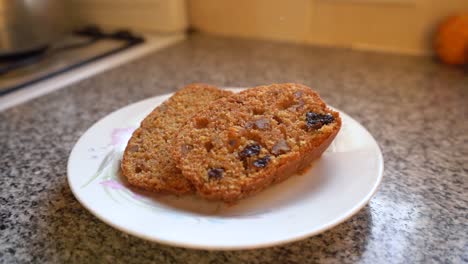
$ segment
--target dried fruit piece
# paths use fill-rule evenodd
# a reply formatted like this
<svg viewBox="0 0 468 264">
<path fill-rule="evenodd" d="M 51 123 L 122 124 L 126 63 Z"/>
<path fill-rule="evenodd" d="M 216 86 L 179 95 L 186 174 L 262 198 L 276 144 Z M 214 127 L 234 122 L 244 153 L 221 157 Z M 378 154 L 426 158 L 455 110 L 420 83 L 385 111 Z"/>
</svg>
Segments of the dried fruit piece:
<svg viewBox="0 0 468 264">
<path fill-rule="evenodd" d="M 263 130 L 264 129 L 268 129 L 270 125 L 268 120 L 266 118 L 262 118 L 260 119 L 259 119 L 254 122 L 256 127 L 259 129 Z"/>
<path fill-rule="evenodd" d="M 261 108 L 254 108 L 253 110 L 253 114 L 256 115 L 262 115 L 265 111 L 265 109 Z"/>
<path fill-rule="evenodd" d="M 228 140 L 230 141 L 228 142 L 231 147 L 233 147 L 237 145 L 237 140 L 233 139 L 230 139 L 232 140 Z"/>
<path fill-rule="evenodd" d="M 254 128 L 262 130 L 268 129 L 270 126 L 269 120 L 265 118 L 261 118 L 254 121 L 250 121 L 246 123 L 244 127 L 247 129 L 251 129 Z"/>
<path fill-rule="evenodd" d="M 214 147 L 213 143 L 211 142 L 206 142 L 204 145 L 207 152 L 210 152 Z"/>
<path fill-rule="evenodd" d="M 223 177 L 224 169 L 222 168 L 212 168 L 208 170 L 208 175 L 209 179 L 219 179 Z"/>
<path fill-rule="evenodd" d="M 294 91 L 294 96 L 297 98 L 301 98 L 303 94 L 303 91 L 296 91 L 295 93 Z"/>
<path fill-rule="evenodd" d="M 276 121 L 278 125 L 283 124 L 283 120 L 279 117 L 275 115 L 272 117 L 275 121 Z"/>
<path fill-rule="evenodd" d="M 209 120 L 205 118 L 201 118 L 196 120 L 196 128 L 199 129 L 206 128 L 208 126 L 209 122 Z"/>
<path fill-rule="evenodd" d="M 264 157 L 256 160 L 253 163 L 253 165 L 258 168 L 263 168 L 267 166 L 270 161 L 270 155 L 269 157 L 268 155 Z"/>
<path fill-rule="evenodd" d="M 181 146 L 181 153 L 184 155 L 188 154 L 193 148 L 193 146 L 191 145 L 187 145 L 185 144 Z"/>
<path fill-rule="evenodd" d="M 306 115 L 306 124 L 309 129 L 318 129 L 325 125 L 332 123 L 334 119 L 333 115 L 329 114 L 330 113 L 324 114 L 320 114 L 313 112 L 307 112 Z"/>
<path fill-rule="evenodd" d="M 261 149 L 261 146 L 257 144 L 253 143 L 255 144 L 250 144 L 245 147 L 239 154 L 239 155 L 241 158 L 245 158 L 255 156 L 259 154 Z"/>
<path fill-rule="evenodd" d="M 276 143 L 272 148 L 272 153 L 275 155 L 283 154 L 290 151 L 290 149 L 286 141 L 287 140 L 282 139 Z"/>
<path fill-rule="evenodd" d="M 300 99 L 297 104 L 294 105 L 289 108 L 292 110 L 297 111 L 299 109 L 303 108 L 304 104 L 305 104 L 303 100 L 301 99 Z"/>
<path fill-rule="evenodd" d="M 137 152 L 139 149 L 139 145 L 133 145 L 129 147 L 128 150 L 130 152 Z"/>
</svg>

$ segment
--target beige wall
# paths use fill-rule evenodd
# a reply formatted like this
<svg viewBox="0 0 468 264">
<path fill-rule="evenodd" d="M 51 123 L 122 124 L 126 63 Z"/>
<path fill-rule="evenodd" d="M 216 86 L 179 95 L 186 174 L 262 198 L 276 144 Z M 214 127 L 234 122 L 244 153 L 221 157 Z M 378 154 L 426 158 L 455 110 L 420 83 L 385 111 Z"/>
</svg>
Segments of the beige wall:
<svg viewBox="0 0 468 264">
<path fill-rule="evenodd" d="M 376 50 L 415 54 L 426 54 L 431 52 L 431 38 L 437 24 L 448 15 L 462 11 L 468 12 L 468 0 L 239 0 L 235 1 L 227 0 L 188 0 L 190 22 L 193 27 L 202 31 L 216 34 L 273 39 L 297 42 L 349 47 L 360 49 Z"/>
<path fill-rule="evenodd" d="M 238 0 L 234 1 L 224 0 L 189 0 L 189 17 L 191 25 L 197 29 L 208 32 L 226 35 L 232 35 L 248 37 L 259 37 L 284 40 L 296 41 L 300 42 L 305 41 L 309 31 L 309 20 L 311 16 L 311 10 L 309 4 L 309 0 Z"/>
<path fill-rule="evenodd" d="M 102 27 L 111 29 L 120 28 L 130 28 L 138 31 L 155 32 L 177 32 L 184 31 L 188 26 L 186 0 L 55 0 L 49 4 L 51 9 L 65 6 L 66 12 L 54 10 L 53 14 L 60 15 L 60 26 L 67 29 L 74 28 L 87 24 L 97 24 Z M 0 1 L 0 22 L 5 19 L 4 1 Z M 6 23 L 0 23 L 0 29 Z"/>
<path fill-rule="evenodd" d="M 93 23 L 105 28 L 130 28 L 138 31 L 155 32 L 179 32 L 185 30 L 188 25 L 187 17 L 186 4 L 186 0 L 68 0 L 70 8 L 73 14 L 74 25 L 79 25 Z"/>
</svg>

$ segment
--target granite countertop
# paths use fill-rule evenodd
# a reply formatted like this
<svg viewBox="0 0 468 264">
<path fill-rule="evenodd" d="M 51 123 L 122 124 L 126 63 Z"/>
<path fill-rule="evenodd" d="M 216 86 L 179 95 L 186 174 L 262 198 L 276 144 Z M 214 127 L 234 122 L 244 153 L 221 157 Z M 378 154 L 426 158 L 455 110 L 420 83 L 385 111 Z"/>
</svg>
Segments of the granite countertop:
<svg viewBox="0 0 468 264">
<path fill-rule="evenodd" d="M 433 262 L 468 263 L 468 75 L 466 71 L 441 65 L 428 58 L 361 52 L 348 50 L 195 35 L 185 41 L 143 58 L 0 113 L 0 263 L 26 262 L 85 263 L 297 263 L 318 262 L 341 263 L 353 262 L 372 263 L 429 263 Z M 68 156 L 74 144 L 87 128 L 105 115 L 130 103 L 175 90 L 190 82 L 205 82 L 223 86 L 251 86 L 276 82 L 300 82 L 315 88 L 328 103 L 348 113 L 368 128 L 381 146 L 385 162 L 384 178 L 380 189 L 367 206 L 349 220 L 330 230 L 309 239 L 271 248 L 245 251 L 208 251 L 177 248 L 145 241 L 123 233 L 101 222 L 76 201 L 68 186 L 66 177 Z"/>
</svg>

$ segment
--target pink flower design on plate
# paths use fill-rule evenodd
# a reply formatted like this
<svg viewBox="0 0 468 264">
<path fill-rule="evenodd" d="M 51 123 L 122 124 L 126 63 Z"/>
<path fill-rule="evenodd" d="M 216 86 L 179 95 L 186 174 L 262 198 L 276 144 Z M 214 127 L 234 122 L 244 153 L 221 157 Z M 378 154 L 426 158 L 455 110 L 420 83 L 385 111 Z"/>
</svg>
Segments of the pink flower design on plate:
<svg viewBox="0 0 468 264">
<path fill-rule="evenodd" d="M 128 142 L 128 141 L 132 135 L 132 134 L 136 128 L 134 127 L 128 127 L 126 128 L 117 128 L 112 131 L 111 140 L 111 145 L 114 146 L 120 145 Z"/>
<path fill-rule="evenodd" d="M 144 197 L 136 193 L 132 192 L 130 193 L 132 193 L 132 197 L 139 200 L 142 200 Z"/>
<path fill-rule="evenodd" d="M 122 184 L 114 180 L 106 180 L 101 182 L 100 183 L 100 184 L 111 188 L 117 190 L 122 190 L 126 189 Z"/>
</svg>

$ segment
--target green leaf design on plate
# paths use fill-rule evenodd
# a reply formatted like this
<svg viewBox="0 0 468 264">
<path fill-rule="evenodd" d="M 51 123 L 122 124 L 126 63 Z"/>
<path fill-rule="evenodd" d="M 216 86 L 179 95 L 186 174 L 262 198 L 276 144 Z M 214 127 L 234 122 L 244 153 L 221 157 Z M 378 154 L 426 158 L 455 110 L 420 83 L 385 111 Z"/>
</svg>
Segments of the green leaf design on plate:
<svg viewBox="0 0 468 264">
<path fill-rule="evenodd" d="M 100 176 L 104 169 L 106 169 L 109 165 L 114 159 L 115 149 L 112 149 L 112 150 L 108 152 L 99 166 L 98 170 L 97 171 L 86 183 L 81 186 L 81 188 L 84 188 Z"/>
</svg>

